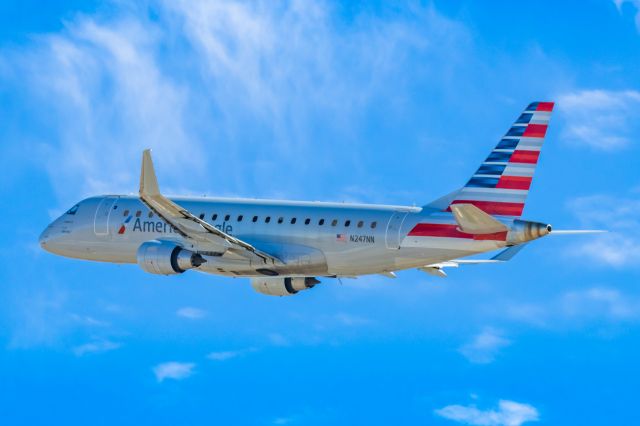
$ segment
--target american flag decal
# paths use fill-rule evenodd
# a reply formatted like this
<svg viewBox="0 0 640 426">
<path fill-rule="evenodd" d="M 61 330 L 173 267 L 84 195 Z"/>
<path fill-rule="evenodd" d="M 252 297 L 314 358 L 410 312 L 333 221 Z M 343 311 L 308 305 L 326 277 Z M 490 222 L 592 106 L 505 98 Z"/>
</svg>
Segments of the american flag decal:
<svg viewBox="0 0 640 426">
<path fill-rule="evenodd" d="M 347 242 L 347 239 L 346 234 L 337 234 L 336 237 L 336 241 L 341 242 Z"/>
</svg>

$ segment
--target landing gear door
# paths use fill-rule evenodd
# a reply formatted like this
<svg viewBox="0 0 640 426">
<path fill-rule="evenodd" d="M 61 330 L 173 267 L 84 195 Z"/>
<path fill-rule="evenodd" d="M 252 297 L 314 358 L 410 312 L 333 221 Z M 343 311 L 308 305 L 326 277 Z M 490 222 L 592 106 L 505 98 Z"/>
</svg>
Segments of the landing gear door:
<svg viewBox="0 0 640 426">
<path fill-rule="evenodd" d="M 94 222 L 94 233 L 98 236 L 107 236 L 109 233 L 109 220 L 116 203 L 118 197 L 112 196 L 107 196 L 102 199 L 98 205 L 95 215 Z"/>
<path fill-rule="evenodd" d="M 399 249 L 402 236 L 401 235 L 401 230 L 404 220 L 408 213 L 406 212 L 394 212 L 392 216 L 391 216 L 387 225 L 385 240 L 386 247 L 389 249 Z"/>
</svg>

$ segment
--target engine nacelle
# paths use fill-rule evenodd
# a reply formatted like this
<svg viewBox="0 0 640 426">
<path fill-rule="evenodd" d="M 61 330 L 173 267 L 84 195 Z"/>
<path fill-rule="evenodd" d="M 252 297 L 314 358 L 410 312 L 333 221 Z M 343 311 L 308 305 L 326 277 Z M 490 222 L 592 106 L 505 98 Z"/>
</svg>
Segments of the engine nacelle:
<svg viewBox="0 0 640 426">
<path fill-rule="evenodd" d="M 206 261 L 201 255 L 185 249 L 171 242 L 154 240 L 143 243 L 137 251 L 137 262 L 142 269 L 149 273 L 166 275 L 179 274 L 189 269 L 196 268 Z"/>
<path fill-rule="evenodd" d="M 251 278 L 251 284 L 254 290 L 265 295 L 282 296 L 288 296 L 293 295 L 300 291 L 310 289 L 320 282 L 320 281 L 313 277 L 260 277 L 260 278 Z"/>
<path fill-rule="evenodd" d="M 507 244 L 518 244 L 530 241 L 541 237 L 550 233 L 552 229 L 551 225 L 537 222 L 518 220 L 514 220 L 513 224 L 507 235 Z"/>
</svg>

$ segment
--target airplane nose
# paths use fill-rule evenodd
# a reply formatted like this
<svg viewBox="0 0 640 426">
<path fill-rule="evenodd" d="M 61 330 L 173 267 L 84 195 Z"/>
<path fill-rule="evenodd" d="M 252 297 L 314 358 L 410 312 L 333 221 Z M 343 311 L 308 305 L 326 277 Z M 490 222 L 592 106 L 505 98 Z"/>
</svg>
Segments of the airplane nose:
<svg viewBox="0 0 640 426">
<path fill-rule="evenodd" d="M 50 237 L 50 227 L 46 227 L 40 235 L 39 238 L 39 243 L 42 248 L 46 250 L 47 250 L 47 243 Z"/>
<path fill-rule="evenodd" d="M 44 250 L 54 254 L 58 254 L 62 246 L 59 244 L 64 242 L 64 239 L 60 231 L 54 226 L 50 225 L 39 235 L 39 244 Z"/>
</svg>

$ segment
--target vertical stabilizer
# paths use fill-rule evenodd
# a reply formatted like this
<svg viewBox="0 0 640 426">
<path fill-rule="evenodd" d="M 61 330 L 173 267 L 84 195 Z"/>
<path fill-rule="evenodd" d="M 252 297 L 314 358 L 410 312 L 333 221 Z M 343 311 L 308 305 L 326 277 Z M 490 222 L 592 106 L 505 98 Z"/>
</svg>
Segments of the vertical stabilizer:
<svg viewBox="0 0 640 426">
<path fill-rule="evenodd" d="M 466 184 L 449 204 L 472 204 L 489 214 L 518 217 L 522 214 L 543 143 L 554 104 L 553 102 L 532 102 L 523 112 Z"/>
</svg>

